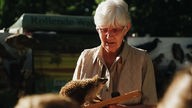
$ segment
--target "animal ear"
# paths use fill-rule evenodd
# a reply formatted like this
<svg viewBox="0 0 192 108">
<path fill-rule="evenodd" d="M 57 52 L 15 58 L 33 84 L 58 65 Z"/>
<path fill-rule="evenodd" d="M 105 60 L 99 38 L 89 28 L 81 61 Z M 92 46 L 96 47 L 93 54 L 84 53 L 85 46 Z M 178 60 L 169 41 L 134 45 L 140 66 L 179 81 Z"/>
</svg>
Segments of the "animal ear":
<svg viewBox="0 0 192 108">
<path fill-rule="evenodd" d="M 99 77 L 97 73 L 93 78 L 98 78 Z"/>
<path fill-rule="evenodd" d="M 92 77 L 93 80 L 97 80 L 99 77 L 97 73 L 94 77 Z"/>
</svg>

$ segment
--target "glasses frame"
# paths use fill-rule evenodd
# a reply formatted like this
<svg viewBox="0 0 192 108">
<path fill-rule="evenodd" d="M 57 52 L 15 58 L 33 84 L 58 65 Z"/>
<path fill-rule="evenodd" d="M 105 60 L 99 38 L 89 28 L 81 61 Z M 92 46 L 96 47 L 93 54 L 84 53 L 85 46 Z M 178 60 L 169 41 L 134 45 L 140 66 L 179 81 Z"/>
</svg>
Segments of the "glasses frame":
<svg viewBox="0 0 192 108">
<path fill-rule="evenodd" d="M 103 34 L 109 34 L 116 35 L 123 32 L 126 27 L 124 25 L 123 27 L 119 28 L 121 27 L 117 28 L 104 28 L 96 27 L 96 30 L 102 33 Z"/>
</svg>

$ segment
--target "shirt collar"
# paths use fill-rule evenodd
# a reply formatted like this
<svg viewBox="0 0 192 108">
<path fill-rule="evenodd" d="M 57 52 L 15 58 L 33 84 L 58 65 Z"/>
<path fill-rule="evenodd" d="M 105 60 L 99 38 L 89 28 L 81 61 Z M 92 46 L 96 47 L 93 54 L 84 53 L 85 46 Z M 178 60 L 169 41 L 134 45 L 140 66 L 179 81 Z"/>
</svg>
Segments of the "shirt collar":
<svg viewBox="0 0 192 108">
<path fill-rule="evenodd" d="M 122 63 L 126 61 L 128 53 L 130 49 L 130 48 L 127 42 L 126 41 L 122 41 L 124 42 L 123 45 L 122 51 L 120 52 L 119 56 L 121 57 Z"/>
<path fill-rule="evenodd" d="M 117 57 L 119 58 L 117 59 L 121 59 L 122 64 L 125 60 L 126 61 L 129 48 L 129 46 L 126 41 L 123 41 L 123 47 L 120 53 Z M 103 60 L 102 55 L 102 49 L 101 45 L 96 48 L 97 49 L 93 56 L 94 60 L 93 58 L 93 63 L 95 63 L 97 59 L 102 60 Z"/>
<path fill-rule="evenodd" d="M 97 47 L 96 46 L 96 51 L 93 55 L 93 63 L 95 63 L 97 59 L 97 58 L 101 58 L 102 57 L 101 54 L 101 45 Z"/>
</svg>

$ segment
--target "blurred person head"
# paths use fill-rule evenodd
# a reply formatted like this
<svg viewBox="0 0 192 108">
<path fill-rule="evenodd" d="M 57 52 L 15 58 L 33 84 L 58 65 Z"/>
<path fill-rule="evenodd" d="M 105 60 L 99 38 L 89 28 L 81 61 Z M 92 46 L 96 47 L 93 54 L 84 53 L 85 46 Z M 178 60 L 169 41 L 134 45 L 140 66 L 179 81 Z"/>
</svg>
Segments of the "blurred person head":
<svg viewBox="0 0 192 108">
<path fill-rule="evenodd" d="M 178 71 L 174 77 L 174 78 L 171 84 L 168 88 L 164 96 L 160 102 L 158 103 L 158 107 L 156 108 L 191 108 L 192 106 L 192 65 L 185 67 L 179 70 Z"/>
<path fill-rule="evenodd" d="M 10 46 L 19 50 L 27 48 L 33 48 L 34 45 L 38 43 L 39 42 L 30 35 L 22 34 L 13 34 L 5 38 L 5 42 Z"/>
<path fill-rule="evenodd" d="M 54 94 L 48 93 L 50 94 L 39 94 L 27 96 L 20 98 L 18 102 L 15 107 L 16 108 L 80 108 L 80 107 L 76 102 L 72 100 L 68 97 L 64 97 L 57 95 L 59 94 Z"/>
<path fill-rule="evenodd" d="M 101 43 L 101 45 L 106 52 L 117 52 L 120 48 L 123 40 L 129 30 L 131 26 L 129 13 L 128 12 L 128 6 L 126 2 L 122 0 L 108 0 L 101 2 L 98 6 L 95 13 L 94 18 L 95 25 L 100 37 Z"/>
</svg>

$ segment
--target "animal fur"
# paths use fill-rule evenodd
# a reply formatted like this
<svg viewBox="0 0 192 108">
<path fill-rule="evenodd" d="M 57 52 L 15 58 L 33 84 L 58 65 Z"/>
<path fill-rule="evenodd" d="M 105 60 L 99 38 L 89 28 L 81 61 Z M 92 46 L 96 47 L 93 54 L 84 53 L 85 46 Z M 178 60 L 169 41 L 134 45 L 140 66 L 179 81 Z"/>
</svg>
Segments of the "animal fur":
<svg viewBox="0 0 192 108">
<path fill-rule="evenodd" d="M 49 93 L 45 93 L 47 94 L 37 94 L 25 96 L 19 99 L 17 104 L 16 104 L 14 108 L 81 108 L 79 104 L 68 97 L 63 97 L 57 94 Z"/>
<path fill-rule="evenodd" d="M 80 80 L 76 80 L 68 82 L 66 85 L 61 88 L 60 93 L 63 96 L 67 96 L 78 102 L 80 105 L 84 105 L 92 103 L 100 102 L 101 100 L 101 99 L 98 94 L 100 93 L 98 92 L 100 92 L 107 81 L 107 79 L 98 77 L 98 75 L 94 76 L 93 78 Z"/>
<path fill-rule="evenodd" d="M 174 76 L 173 82 L 172 82 L 164 96 L 158 105 L 158 107 L 156 108 L 191 108 L 192 106 L 192 66 L 188 67 L 186 67 L 186 68 L 177 72 L 175 78 Z"/>
</svg>

